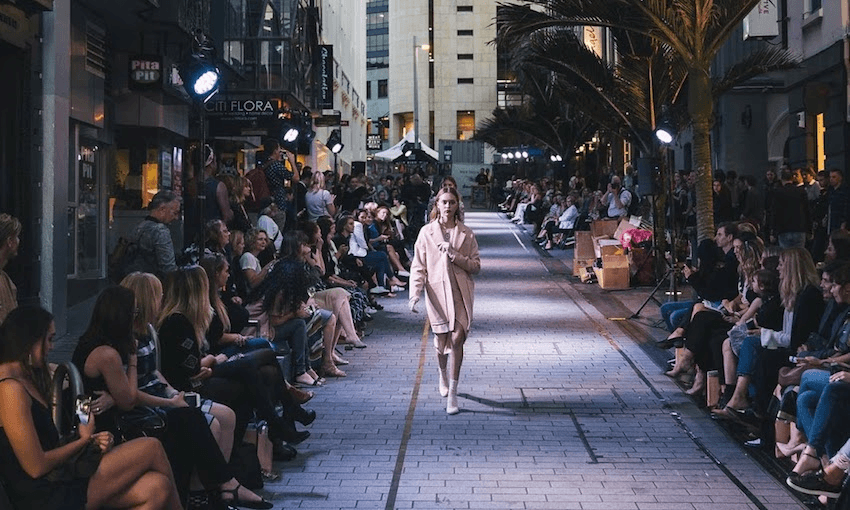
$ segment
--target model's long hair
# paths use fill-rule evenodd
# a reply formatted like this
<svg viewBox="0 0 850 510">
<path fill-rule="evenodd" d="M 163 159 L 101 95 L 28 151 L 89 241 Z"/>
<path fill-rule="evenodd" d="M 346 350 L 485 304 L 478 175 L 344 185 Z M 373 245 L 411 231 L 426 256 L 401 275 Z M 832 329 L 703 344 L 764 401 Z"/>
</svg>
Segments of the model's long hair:
<svg viewBox="0 0 850 510">
<path fill-rule="evenodd" d="M 134 292 L 136 307 L 136 314 L 134 322 L 134 333 L 139 337 L 148 335 L 148 325 L 155 324 L 159 316 L 162 305 L 163 289 L 161 281 L 152 273 L 134 272 L 128 275 L 120 282 L 121 286 Z"/>
<path fill-rule="evenodd" d="M 458 192 L 455 188 L 447 187 L 442 187 L 437 193 L 433 207 L 429 218 L 433 221 L 439 219 L 439 211 L 437 205 L 442 195 L 449 194 L 453 195 L 458 204 L 455 214 L 455 221 L 462 221 L 460 207 L 462 203 Z"/>
<path fill-rule="evenodd" d="M 815 266 L 809 252 L 803 248 L 795 247 L 784 250 L 780 255 L 781 269 L 779 290 L 783 305 L 786 310 L 793 310 L 798 293 L 808 285 L 818 286 L 819 280 Z"/>
<path fill-rule="evenodd" d="M 47 336 L 54 317 L 50 312 L 37 305 L 22 305 L 10 311 L 0 327 L 0 363 L 20 362 L 26 376 L 31 381 L 45 401 L 50 402 L 51 384 L 51 377 L 47 366 L 46 355 L 48 348 Z M 36 364 L 31 355 L 34 347 L 41 342 L 44 355 L 40 362 Z"/>
<path fill-rule="evenodd" d="M 209 285 L 206 273 L 201 266 L 188 266 L 168 274 L 165 281 L 163 306 L 157 324 L 158 329 L 171 314 L 179 313 L 187 317 L 193 327 L 198 345 L 203 346 L 206 331 L 212 319 L 212 310 L 209 298 Z"/>
<path fill-rule="evenodd" d="M 228 262 L 226 258 L 220 254 L 205 255 L 201 261 L 201 266 L 204 270 L 208 279 L 208 293 L 211 306 L 223 324 L 225 332 L 229 332 L 231 325 L 227 309 L 221 298 L 220 289 L 216 287 L 216 281 L 219 273 L 227 268 Z"/>
<path fill-rule="evenodd" d="M 136 352 L 134 332 L 134 321 L 136 306 L 136 299 L 133 291 L 127 288 L 119 286 L 110 286 L 102 291 L 96 301 L 88 328 L 79 339 L 79 345 L 106 345 L 115 349 L 119 354 L 123 363 L 127 363 L 130 355 Z"/>
</svg>

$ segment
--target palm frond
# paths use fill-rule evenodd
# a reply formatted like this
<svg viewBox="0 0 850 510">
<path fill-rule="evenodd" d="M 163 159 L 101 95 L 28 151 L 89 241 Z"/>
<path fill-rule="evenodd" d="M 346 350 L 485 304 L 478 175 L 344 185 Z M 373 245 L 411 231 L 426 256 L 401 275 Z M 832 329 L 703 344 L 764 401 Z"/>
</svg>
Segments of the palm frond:
<svg viewBox="0 0 850 510">
<path fill-rule="evenodd" d="M 749 54 L 740 61 L 729 68 L 724 75 L 715 81 L 712 86 L 712 96 L 718 97 L 732 88 L 754 77 L 770 72 L 798 68 L 802 62 L 799 57 L 787 51 L 771 46 L 767 46 Z"/>
</svg>

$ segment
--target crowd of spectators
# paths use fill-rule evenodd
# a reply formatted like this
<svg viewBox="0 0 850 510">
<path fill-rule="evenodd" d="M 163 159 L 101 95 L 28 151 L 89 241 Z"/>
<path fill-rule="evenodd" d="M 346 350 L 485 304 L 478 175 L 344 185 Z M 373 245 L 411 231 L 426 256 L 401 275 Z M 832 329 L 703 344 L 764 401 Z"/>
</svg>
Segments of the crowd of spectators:
<svg viewBox="0 0 850 510">
<path fill-rule="evenodd" d="M 309 438 L 309 431 L 297 428 L 317 420 L 317 413 L 304 407 L 317 387 L 347 375 L 340 367 L 357 362 L 340 348 L 364 349 L 372 317 L 383 309 L 379 299 L 393 298 L 407 287 L 412 243 L 425 220 L 433 189 L 421 176 L 385 177 L 376 182 L 359 175 L 337 180 L 332 172 L 312 172 L 271 140 L 266 145 L 266 161 L 248 179 L 229 168 L 220 171 L 212 149 L 205 147 L 204 226 L 192 245 L 176 250 L 168 225 L 180 217 L 181 199 L 170 191 L 159 191 L 149 203 L 148 216 L 133 229 L 120 255 L 112 256 L 110 275 L 116 282 L 98 295 L 87 331 L 78 339 L 72 360 L 82 377 L 89 413 L 71 434 L 76 440 L 63 447 L 50 417 L 46 353 L 52 339 L 48 311 L 17 306 L 16 288 L 2 268 L 16 255 L 22 224 L 7 214 L 0 215 L 0 320 L 4 319 L 0 358 L 0 427 L 31 413 L 34 428 L 18 434 L 3 426 L 0 438 L 1 478 L 13 501 L 33 509 L 40 501 L 46 509 L 79 507 L 89 500 L 88 507 L 203 508 L 271 508 L 271 504 L 247 487 L 239 467 L 253 464 L 242 445 L 248 430 L 267 430 L 275 460 L 286 461 L 297 455 L 295 447 Z M 72 461 L 90 443 L 103 451 L 99 469 L 70 484 L 43 476 Z M 133 432 L 162 421 L 156 440 L 135 438 Z M 120 477 L 113 472 L 121 464 L 136 466 Z M 44 451 L 32 452 L 20 445 L 40 442 Z M 265 187 L 266 197 L 253 194 L 258 181 Z M 266 469 L 261 477 L 271 481 L 280 475 Z M 138 462 L 122 460 L 134 454 Z"/>
<path fill-rule="evenodd" d="M 686 263 L 681 272 L 694 291 L 694 299 L 662 304 L 661 314 L 671 334 L 657 343 L 659 348 L 676 350 L 668 376 L 692 383 L 687 393 L 704 401 L 710 380 L 719 382 L 719 400 L 709 403 L 713 418 L 726 421 L 750 436 L 745 446 L 768 449 L 778 458 L 793 459 L 786 483 L 798 491 L 825 499 L 839 497 L 850 461 L 850 430 L 845 421 L 850 395 L 850 236 L 847 230 L 847 192 L 841 171 L 820 172 L 782 167 L 778 173 L 769 170 L 760 188 L 753 177 L 715 176 L 714 196 L 726 195 L 726 200 L 715 200 L 715 217 L 729 220 L 719 223 L 714 239 L 704 240 L 697 248 L 696 264 Z M 675 207 L 689 211 L 689 178 L 676 178 L 674 200 L 682 199 Z"/>
</svg>

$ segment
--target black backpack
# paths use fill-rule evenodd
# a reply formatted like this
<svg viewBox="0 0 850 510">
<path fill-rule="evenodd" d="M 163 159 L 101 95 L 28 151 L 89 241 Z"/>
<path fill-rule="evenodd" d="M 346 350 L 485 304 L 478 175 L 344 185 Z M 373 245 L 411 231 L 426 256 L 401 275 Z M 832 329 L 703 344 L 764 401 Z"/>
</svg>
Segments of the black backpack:
<svg viewBox="0 0 850 510">
<path fill-rule="evenodd" d="M 154 259 L 154 254 L 141 248 L 137 242 L 121 237 L 112 253 L 108 257 L 108 277 L 113 283 L 118 284 L 129 274 L 135 271 L 139 271 L 155 273 L 156 269 L 156 263 Z"/>
<path fill-rule="evenodd" d="M 642 216 L 642 198 L 634 191 L 630 190 L 626 190 L 630 193 L 631 198 L 630 202 L 627 208 L 627 213 L 630 217 L 633 216 Z"/>
</svg>

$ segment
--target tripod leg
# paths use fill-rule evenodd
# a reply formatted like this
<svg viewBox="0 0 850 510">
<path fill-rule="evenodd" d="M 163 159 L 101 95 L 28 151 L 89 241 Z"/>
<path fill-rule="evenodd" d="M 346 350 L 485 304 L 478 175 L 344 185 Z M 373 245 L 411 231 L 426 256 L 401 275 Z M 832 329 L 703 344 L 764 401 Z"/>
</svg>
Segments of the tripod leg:
<svg viewBox="0 0 850 510">
<path fill-rule="evenodd" d="M 640 313 L 647 304 L 652 300 L 653 300 L 660 305 L 660 301 L 655 297 L 655 293 L 667 282 L 666 280 L 672 270 L 668 268 L 664 276 L 661 278 L 647 298 L 643 303 L 637 310 L 630 318 L 636 318 L 640 316 Z"/>
</svg>

